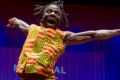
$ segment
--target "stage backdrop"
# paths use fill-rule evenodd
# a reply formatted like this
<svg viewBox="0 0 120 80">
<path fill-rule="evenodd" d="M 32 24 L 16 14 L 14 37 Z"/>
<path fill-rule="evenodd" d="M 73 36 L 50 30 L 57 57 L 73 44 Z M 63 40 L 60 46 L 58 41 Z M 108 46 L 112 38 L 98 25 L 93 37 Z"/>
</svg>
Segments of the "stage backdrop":
<svg viewBox="0 0 120 80">
<path fill-rule="evenodd" d="M 65 50 L 65 51 L 56 64 L 55 68 L 54 69 L 57 79 L 58 80 L 120 80 L 120 36 L 116 36 L 116 37 L 106 40 L 96 40 L 85 43 L 86 44 L 67 46 Z M 0 80 L 20 80 L 20 78 L 16 75 L 15 70 L 22 46 L 26 37 L 19 29 L 11 29 L 6 27 L 9 18 L 16 17 L 21 19 L 25 21 L 30 24 L 37 23 L 36 18 L 32 15 L 34 12 L 34 6 L 35 4 L 39 4 L 43 5 L 48 3 L 44 3 L 29 1 L 18 1 L 14 0 L 16 1 L 5 1 L 0 3 L 0 11 L 1 9 L 0 16 Z M 62 28 L 65 30 L 69 30 L 75 32 L 79 32 L 89 30 L 107 29 L 111 29 L 120 28 L 120 8 L 116 7 L 96 6 L 87 5 L 71 4 L 65 4 L 65 8 L 66 12 L 70 15 L 68 17 L 70 21 L 70 27 L 66 28 Z"/>
</svg>

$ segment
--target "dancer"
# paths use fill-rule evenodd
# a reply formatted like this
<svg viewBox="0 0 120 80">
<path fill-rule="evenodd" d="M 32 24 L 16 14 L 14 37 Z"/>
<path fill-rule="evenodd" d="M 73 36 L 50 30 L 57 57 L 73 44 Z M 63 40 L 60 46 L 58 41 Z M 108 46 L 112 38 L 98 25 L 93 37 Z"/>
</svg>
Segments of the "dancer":
<svg viewBox="0 0 120 80">
<path fill-rule="evenodd" d="M 34 14 L 39 16 L 38 17 L 41 19 L 39 23 L 41 24 L 39 25 L 34 24 L 30 25 L 23 21 L 17 18 L 11 18 L 9 21 L 7 26 L 11 28 L 17 28 L 27 35 L 27 37 L 24 44 L 19 58 L 17 67 L 16 71 L 18 75 L 23 79 L 21 80 L 55 80 L 55 77 L 53 69 L 57 60 L 62 54 L 66 46 L 70 44 L 78 44 L 85 43 L 85 42 L 97 39 L 107 39 L 115 36 L 120 35 L 120 29 L 108 30 L 102 30 L 88 31 L 76 33 L 69 31 L 62 31 L 60 28 L 62 23 L 63 24 L 66 26 L 69 24 L 66 15 L 65 10 L 64 12 L 63 1 L 58 0 L 60 1 L 55 1 L 45 6 L 40 6 L 38 5 L 35 9 L 35 10 L 39 11 Z"/>
</svg>

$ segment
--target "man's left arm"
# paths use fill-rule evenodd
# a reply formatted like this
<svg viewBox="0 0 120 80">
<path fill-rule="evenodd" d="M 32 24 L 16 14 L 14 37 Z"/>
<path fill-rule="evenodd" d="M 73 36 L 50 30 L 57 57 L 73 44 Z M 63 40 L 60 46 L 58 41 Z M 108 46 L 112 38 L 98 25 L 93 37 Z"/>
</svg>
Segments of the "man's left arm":
<svg viewBox="0 0 120 80">
<path fill-rule="evenodd" d="M 65 37 L 64 41 L 69 44 L 79 44 L 87 42 L 93 40 L 98 39 L 102 40 L 100 39 L 108 39 L 118 35 L 120 35 L 120 29 L 116 29 L 112 30 L 95 30 L 87 31 L 83 32 L 75 33 L 68 31 L 65 32 Z"/>
</svg>

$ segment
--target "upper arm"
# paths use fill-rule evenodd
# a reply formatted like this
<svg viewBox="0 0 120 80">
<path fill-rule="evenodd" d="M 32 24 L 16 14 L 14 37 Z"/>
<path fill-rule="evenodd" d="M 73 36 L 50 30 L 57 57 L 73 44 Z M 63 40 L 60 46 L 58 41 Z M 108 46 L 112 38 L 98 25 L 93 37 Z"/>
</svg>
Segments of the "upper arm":
<svg viewBox="0 0 120 80">
<path fill-rule="evenodd" d="M 93 39 L 92 35 L 96 32 L 92 31 L 88 31 L 76 33 L 68 31 L 65 32 L 65 37 L 64 42 L 68 44 L 79 44 L 89 41 Z"/>
<path fill-rule="evenodd" d="M 30 27 L 31 26 L 24 21 L 20 20 L 19 19 L 20 23 L 19 26 L 18 26 L 21 31 L 26 35 L 27 35 Z"/>
<path fill-rule="evenodd" d="M 65 33 L 64 42 L 67 43 L 70 41 L 70 36 L 75 33 L 71 32 L 72 31 L 65 31 Z"/>
<path fill-rule="evenodd" d="M 21 31 L 26 35 L 28 34 L 29 28 L 30 27 L 26 27 L 22 25 L 20 25 L 18 26 Z"/>
</svg>

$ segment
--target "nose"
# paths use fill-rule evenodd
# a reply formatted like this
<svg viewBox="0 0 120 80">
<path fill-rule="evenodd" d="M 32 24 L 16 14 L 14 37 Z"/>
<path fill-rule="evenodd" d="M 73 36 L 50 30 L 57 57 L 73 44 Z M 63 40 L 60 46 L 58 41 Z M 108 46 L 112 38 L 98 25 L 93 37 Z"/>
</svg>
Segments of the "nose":
<svg viewBox="0 0 120 80">
<path fill-rule="evenodd" d="M 55 13 L 53 12 L 51 12 L 50 17 L 54 17 L 55 19 Z"/>
<path fill-rule="evenodd" d="M 53 11 L 50 13 L 53 15 L 55 15 L 55 12 Z"/>
</svg>

